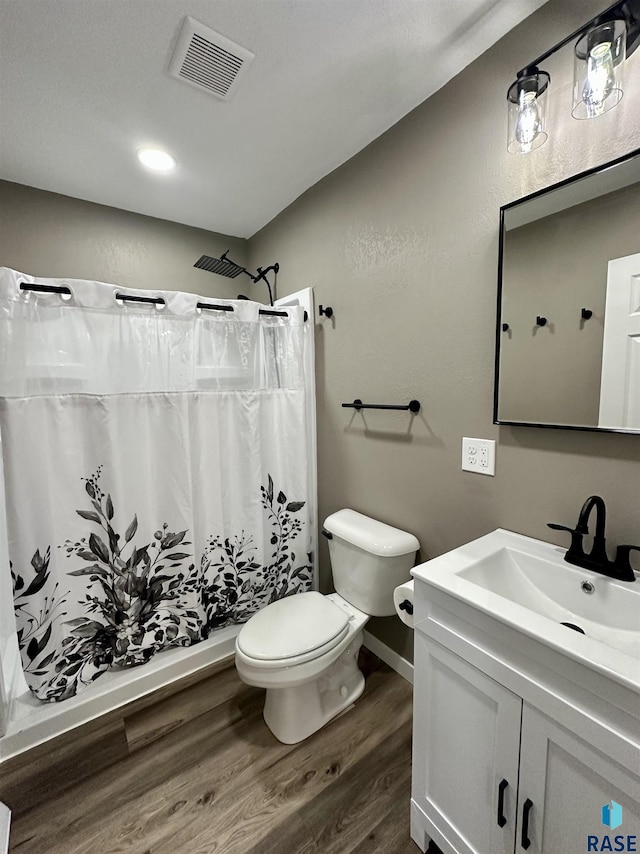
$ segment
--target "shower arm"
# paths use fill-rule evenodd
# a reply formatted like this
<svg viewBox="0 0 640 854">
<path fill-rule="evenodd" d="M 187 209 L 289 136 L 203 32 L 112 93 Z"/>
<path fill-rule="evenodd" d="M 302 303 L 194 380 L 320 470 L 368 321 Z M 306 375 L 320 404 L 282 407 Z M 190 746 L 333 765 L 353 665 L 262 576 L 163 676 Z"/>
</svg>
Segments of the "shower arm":
<svg viewBox="0 0 640 854">
<path fill-rule="evenodd" d="M 271 265 L 265 269 L 258 267 L 256 276 L 252 277 L 254 283 L 264 280 L 267 286 L 269 294 L 270 304 L 272 307 L 274 304 L 271 285 L 266 274 L 273 271 L 276 278 L 279 271 L 279 264 L 276 262 L 275 264 Z"/>
<path fill-rule="evenodd" d="M 234 265 L 239 268 L 241 272 L 249 276 L 254 284 L 263 280 L 267 286 L 269 294 L 269 303 L 272 307 L 274 305 L 272 288 L 267 276 L 268 272 L 273 272 L 276 276 L 279 271 L 279 265 L 277 262 L 264 269 L 260 267 L 257 268 L 257 272 L 255 276 L 252 274 L 245 268 L 228 259 L 228 249 L 220 256 L 220 260 Z"/>
</svg>

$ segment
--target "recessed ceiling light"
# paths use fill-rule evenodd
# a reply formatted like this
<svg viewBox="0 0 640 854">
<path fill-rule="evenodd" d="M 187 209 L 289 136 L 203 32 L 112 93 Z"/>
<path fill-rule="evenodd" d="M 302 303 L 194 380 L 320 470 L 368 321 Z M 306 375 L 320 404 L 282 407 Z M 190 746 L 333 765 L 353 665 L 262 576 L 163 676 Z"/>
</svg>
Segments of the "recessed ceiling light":
<svg viewBox="0 0 640 854">
<path fill-rule="evenodd" d="M 176 163 L 175 159 L 168 153 L 159 149 L 143 148 L 137 151 L 138 158 L 143 165 L 152 170 L 162 172 L 169 171 L 175 167 Z"/>
</svg>

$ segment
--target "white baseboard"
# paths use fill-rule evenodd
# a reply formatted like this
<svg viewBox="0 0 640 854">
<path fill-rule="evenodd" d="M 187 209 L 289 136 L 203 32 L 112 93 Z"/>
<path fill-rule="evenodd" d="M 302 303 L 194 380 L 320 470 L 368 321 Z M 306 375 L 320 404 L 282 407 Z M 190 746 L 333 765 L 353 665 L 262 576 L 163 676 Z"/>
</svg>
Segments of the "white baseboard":
<svg viewBox="0 0 640 854">
<path fill-rule="evenodd" d="M 413 664 L 392 649 L 367 631 L 365 630 L 363 634 L 363 642 L 364 646 L 377 656 L 412 685 L 414 678 L 414 668 Z"/>
<path fill-rule="evenodd" d="M 7 806 L 0 802 L 0 854 L 8 854 L 9 846 L 10 822 L 11 812 Z"/>
</svg>

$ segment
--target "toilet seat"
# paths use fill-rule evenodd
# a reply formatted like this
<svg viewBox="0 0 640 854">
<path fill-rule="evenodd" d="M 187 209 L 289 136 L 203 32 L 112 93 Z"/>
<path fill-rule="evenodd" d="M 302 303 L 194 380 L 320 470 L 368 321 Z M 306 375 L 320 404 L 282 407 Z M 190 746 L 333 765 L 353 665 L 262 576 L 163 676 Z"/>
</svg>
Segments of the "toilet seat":
<svg viewBox="0 0 640 854">
<path fill-rule="evenodd" d="M 285 598 L 272 603 L 252 617 L 242 628 L 237 638 L 237 650 L 258 666 L 269 667 L 288 666 L 312 660 L 333 649 L 347 635 L 349 624 L 349 615 L 328 598 L 317 592 L 313 591 Z"/>
</svg>

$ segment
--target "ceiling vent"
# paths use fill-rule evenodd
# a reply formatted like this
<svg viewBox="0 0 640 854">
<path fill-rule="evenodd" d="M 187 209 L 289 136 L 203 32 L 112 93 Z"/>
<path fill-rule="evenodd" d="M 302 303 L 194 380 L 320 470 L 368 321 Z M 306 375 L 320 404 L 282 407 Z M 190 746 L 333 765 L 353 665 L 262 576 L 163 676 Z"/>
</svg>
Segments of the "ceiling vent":
<svg viewBox="0 0 640 854">
<path fill-rule="evenodd" d="M 171 75 L 213 95 L 227 101 L 231 99 L 241 79 L 248 69 L 254 58 L 254 54 L 192 18 L 187 16 L 184 21 L 169 68 Z"/>
</svg>

